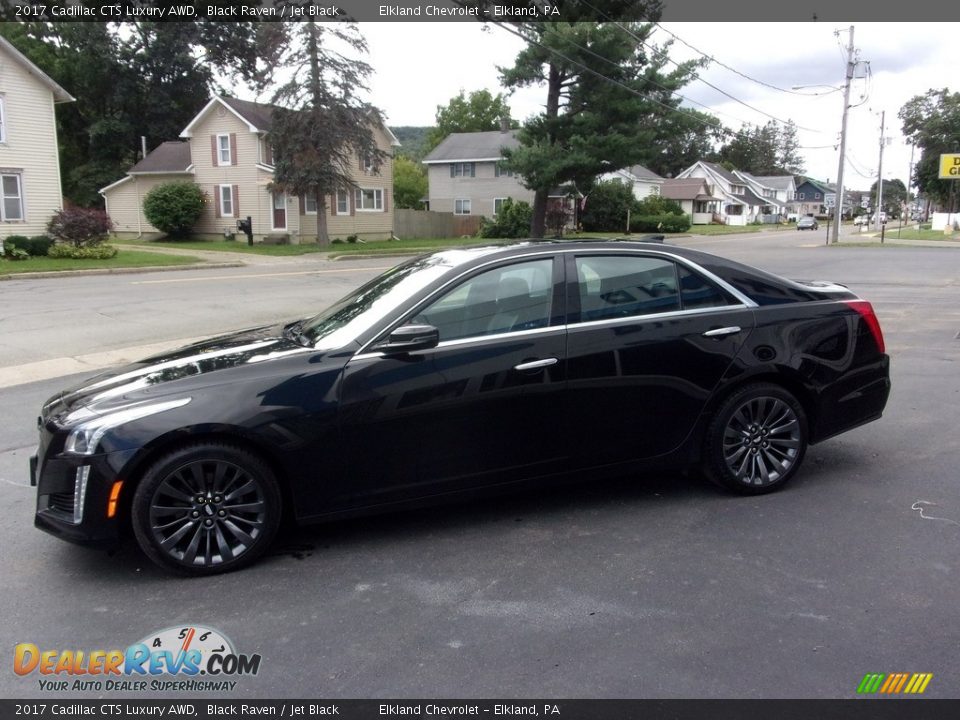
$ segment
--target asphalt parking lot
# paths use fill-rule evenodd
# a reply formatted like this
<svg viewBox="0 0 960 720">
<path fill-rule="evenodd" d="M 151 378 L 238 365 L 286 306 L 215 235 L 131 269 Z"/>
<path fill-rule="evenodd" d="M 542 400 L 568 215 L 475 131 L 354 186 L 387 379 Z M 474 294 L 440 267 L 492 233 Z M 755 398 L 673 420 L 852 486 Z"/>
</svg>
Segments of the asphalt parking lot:
<svg viewBox="0 0 960 720">
<path fill-rule="evenodd" d="M 884 419 L 811 448 L 801 472 L 783 492 L 758 498 L 731 497 L 694 478 L 660 475 L 579 484 L 475 503 L 288 531 L 271 556 L 243 572 L 198 581 L 175 578 L 156 570 L 131 544 L 112 554 L 68 545 L 31 528 L 34 496 L 26 471 L 39 403 L 75 378 L 57 377 L 0 389 L 0 506 L 2 648 L 29 641 L 44 649 L 120 649 L 163 628 L 201 624 L 223 631 L 241 652 L 262 654 L 260 673 L 238 681 L 233 697 L 260 697 L 851 698 L 865 673 L 933 672 L 927 697 L 960 697 L 958 548 L 960 528 L 960 250 L 917 248 L 799 248 L 794 237 L 765 245 L 757 238 L 704 241 L 703 247 L 789 276 L 842 281 L 876 305 L 892 360 L 892 393 Z M 43 693 L 35 676 L 17 677 L 8 654 L 0 679 L 0 697 L 144 697 L 120 692 Z M 61 299 L 79 279 L 46 281 Z"/>
</svg>

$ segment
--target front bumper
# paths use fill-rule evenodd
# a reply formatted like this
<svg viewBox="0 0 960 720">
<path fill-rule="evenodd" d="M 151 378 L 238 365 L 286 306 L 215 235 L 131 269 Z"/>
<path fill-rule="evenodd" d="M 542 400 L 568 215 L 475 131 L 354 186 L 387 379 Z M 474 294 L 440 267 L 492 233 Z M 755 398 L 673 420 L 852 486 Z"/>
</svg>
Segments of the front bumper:
<svg viewBox="0 0 960 720">
<path fill-rule="evenodd" d="M 121 479 L 119 472 L 133 456 L 133 450 L 84 457 L 55 454 L 43 459 L 44 443 L 42 442 L 38 457 L 31 458 L 31 483 L 37 485 L 37 502 L 34 526 L 70 542 L 88 545 L 112 545 L 120 539 L 123 513 L 118 511 L 111 517 L 107 517 L 111 490 L 116 481 Z M 117 508 L 122 507 L 122 498 L 118 498 Z"/>
</svg>

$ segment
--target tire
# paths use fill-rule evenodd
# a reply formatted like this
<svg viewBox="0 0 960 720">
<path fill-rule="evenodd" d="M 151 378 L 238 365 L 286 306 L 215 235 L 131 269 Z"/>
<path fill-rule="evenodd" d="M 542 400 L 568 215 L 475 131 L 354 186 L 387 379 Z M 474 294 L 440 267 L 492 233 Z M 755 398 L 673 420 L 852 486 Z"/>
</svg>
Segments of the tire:
<svg viewBox="0 0 960 720">
<path fill-rule="evenodd" d="M 218 574 L 245 567 L 258 559 L 271 544 L 280 523 L 282 504 L 278 483 L 272 470 L 257 456 L 238 446 L 217 442 L 204 442 L 178 449 L 166 454 L 148 468 L 134 494 L 131 512 L 133 530 L 140 548 L 157 565 L 181 574 L 195 576 Z"/>
<path fill-rule="evenodd" d="M 808 443 L 807 420 L 803 407 L 793 395 L 781 387 L 770 383 L 758 383 L 741 388 L 724 400 L 708 426 L 704 459 L 704 470 L 712 481 L 724 488 L 741 494 L 758 495 L 779 489 L 796 473 L 802 463 Z"/>
</svg>

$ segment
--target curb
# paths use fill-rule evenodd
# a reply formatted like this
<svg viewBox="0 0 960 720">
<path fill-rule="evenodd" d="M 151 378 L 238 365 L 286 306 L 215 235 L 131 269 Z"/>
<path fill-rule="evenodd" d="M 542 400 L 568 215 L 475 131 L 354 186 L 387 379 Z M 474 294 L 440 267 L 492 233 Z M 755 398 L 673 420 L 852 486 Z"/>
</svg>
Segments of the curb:
<svg viewBox="0 0 960 720">
<path fill-rule="evenodd" d="M 7 281 L 21 279 L 46 279 L 76 276 L 108 275 L 115 274 L 133 274 L 145 272 L 164 272 L 186 270 L 195 270 L 229 268 L 247 266 L 242 262 L 222 262 L 220 263 L 208 263 L 172 266 L 153 266 L 117 268 L 93 268 L 85 270 L 73 270 L 15 273 L 0 275 L 0 281 Z"/>
</svg>

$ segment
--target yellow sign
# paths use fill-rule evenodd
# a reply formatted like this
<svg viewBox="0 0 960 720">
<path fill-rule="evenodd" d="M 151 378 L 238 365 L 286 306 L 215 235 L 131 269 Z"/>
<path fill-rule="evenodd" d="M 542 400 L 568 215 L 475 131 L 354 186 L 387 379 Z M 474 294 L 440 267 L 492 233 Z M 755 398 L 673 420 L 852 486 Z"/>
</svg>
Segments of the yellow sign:
<svg viewBox="0 0 960 720">
<path fill-rule="evenodd" d="M 960 153 L 955 153 L 951 154 L 940 154 L 939 175 L 939 179 L 960 179 Z"/>
</svg>

